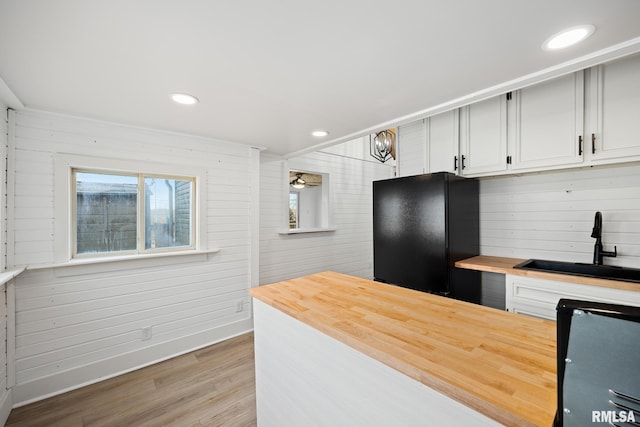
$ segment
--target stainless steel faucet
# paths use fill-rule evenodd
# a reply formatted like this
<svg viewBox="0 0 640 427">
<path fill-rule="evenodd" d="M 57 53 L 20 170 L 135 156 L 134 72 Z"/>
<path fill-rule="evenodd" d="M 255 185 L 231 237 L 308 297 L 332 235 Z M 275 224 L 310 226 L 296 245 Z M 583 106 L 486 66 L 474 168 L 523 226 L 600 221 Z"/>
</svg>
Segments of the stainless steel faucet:
<svg viewBox="0 0 640 427">
<path fill-rule="evenodd" d="M 602 216 L 601 212 L 597 211 L 595 215 L 594 225 L 591 236 L 592 238 L 596 238 L 594 249 L 593 264 L 598 265 L 603 265 L 603 257 L 617 257 L 617 246 L 614 246 L 614 252 L 604 251 L 601 239 L 602 231 Z"/>
</svg>

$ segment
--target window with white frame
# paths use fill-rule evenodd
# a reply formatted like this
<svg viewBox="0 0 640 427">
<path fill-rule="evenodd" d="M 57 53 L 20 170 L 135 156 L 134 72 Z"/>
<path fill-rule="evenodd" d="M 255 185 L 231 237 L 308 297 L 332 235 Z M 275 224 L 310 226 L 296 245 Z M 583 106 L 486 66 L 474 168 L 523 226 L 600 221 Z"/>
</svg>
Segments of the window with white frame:
<svg viewBox="0 0 640 427">
<path fill-rule="evenodd" d="M 80 169 L 72 169 L 72 222 L 71 226 L 73 250 L 72 257 L 91 255 L 125 254 L 188 249 L 194 249 L 195 217 L 194 201 L 195 187 L 195 178 L 155 174 L 143 174 L 108 172 L 100 170 Z"/>
<path fill-rule="evenodd" d="M 54 263 L 68 263 L 74 260 L 96 262 L 157 255 L 200 253 L 209 251 L 207 228 L 207 166 L 194 164 L 173 164 L 131 159 L 99 157 L 58 152 L 55 156 L 54 241 Z"/>
<path fill-rule="evenodd" d="M 329 174 L 310 172 L 298 170 L 289 170 L 288 182 L 289 186 L 288 229 L 298 232 L 307 230 L 316 231 L 323 228 L 328 228 L 330 223 L 329 212 Z"/>
</svg>

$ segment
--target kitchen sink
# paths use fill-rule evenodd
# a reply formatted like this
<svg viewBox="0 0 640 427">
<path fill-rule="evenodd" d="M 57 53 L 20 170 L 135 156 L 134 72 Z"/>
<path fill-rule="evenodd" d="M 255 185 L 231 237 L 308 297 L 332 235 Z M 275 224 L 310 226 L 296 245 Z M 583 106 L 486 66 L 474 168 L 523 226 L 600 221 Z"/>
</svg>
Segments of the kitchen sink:
<svg viewBox="0 0 640 427">
<path fill-rule="evenodd" d="M 513 267 L 516 269 L 529 270 L 589 277 L 640 283 L 640 269 L 615 266 L 578 263 L 534 259 L 530 259 Z"/>
</svg>

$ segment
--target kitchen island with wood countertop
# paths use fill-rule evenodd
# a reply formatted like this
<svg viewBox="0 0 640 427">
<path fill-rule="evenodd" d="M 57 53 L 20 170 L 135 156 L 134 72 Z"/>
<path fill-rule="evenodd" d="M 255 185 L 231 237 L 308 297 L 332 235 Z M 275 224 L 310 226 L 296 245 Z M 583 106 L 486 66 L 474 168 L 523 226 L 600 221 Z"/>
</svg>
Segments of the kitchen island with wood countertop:
<svg viewBox="0 0 640 427">
<path fill-rule="evenodd" d="M 453 426 L 468 425 L 551 426 L 556 408 L 556 330 L 554 322 L 532 318 L 434 295 L 332 272 L 326 272 L 253 288 L 258 423 L 262 426 L 293 425 L 340 425 Z"/>
</svg>

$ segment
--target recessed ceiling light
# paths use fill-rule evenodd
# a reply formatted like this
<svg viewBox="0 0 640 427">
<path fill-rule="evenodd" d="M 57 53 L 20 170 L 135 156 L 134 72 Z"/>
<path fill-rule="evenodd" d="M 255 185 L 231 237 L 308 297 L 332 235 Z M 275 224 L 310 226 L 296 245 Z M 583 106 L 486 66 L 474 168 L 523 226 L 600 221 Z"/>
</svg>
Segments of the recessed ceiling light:
<svg viewBox="0 0 640 427">
<path fill-rule="evenodd" d="M 585 25 L 575 26 L 562 31 L 552 36 L 545 41 L 542 46 L 542 49 L 549 51 L 561 49 L 571 46 L 582 41 L 595 32 L 595 26 L 586 23 Z"/>
<path fill-rule="evenodd" d="M 328 135 L 329 133 L 328 131 L 324 130 L 317 130 L 312 132 L 312 136 L 317 137 L 324 137 Z"/>
<path fill-rule="evenodd" d="M 193 105 L 199 102 L 199 100 L 194 96 L 188 94 L 182 93 L 173 93 L 175 94 L 171 94 L 171 98 L 174 102 L 185 105 Z"/>
</svg>

